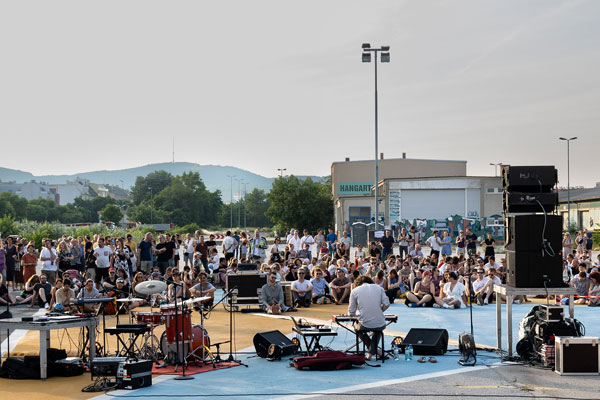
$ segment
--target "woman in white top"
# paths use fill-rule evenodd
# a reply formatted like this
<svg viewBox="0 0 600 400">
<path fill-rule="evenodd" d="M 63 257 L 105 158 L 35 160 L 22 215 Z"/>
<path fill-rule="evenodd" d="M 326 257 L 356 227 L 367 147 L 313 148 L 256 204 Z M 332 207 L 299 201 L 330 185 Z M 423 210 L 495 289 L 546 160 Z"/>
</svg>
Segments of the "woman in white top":
<svg viewBox="0 0 600 400">
<path fill-rule="evenodd" d="M 363 249 L 363 245 L 359 244 L 357 247 L 357 250 L 355 251 L 354 258 L 356 260 L 360 258 L 364 258 L 365 256 L 365 252 Z"/>
<path fill-rule="evenodd" d="M 465 294 L 465 288 L 464 284 L 458 281 L 457 273 L 451 271 L 448 275 L 448 282 L 444 285 L 443 290 L 442 297 L 436 297 L 435 300 L 437 307 L 450 308 L 458 308 L 465 307 L 466 302 L 467 302 Z"/>
<path fill-rule="evenodd" d="M 572 254 L 573 252 L 573 242 L 571 238 L 570 233 L 566 232 L 568 233 L 565 233 L 564 238 L 562 242 L 563 250 L 563 258 L 566 258 L 568 254 Z"/>
</svg>

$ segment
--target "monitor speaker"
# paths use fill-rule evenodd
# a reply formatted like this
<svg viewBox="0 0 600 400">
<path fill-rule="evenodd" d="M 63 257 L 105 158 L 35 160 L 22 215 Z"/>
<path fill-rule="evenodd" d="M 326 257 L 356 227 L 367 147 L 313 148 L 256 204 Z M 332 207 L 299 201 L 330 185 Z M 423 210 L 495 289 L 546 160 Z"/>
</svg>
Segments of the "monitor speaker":
<svg viewBox="0 0 600 400">
<path fill-rule="evenodd" d="M 523 215 L 521 216 L 509 216 L 506 220 L 507 227 L 506 232 L 506 242 L 505 246 L 506 250 L 540 252 L 543 250 L 544 240 L 556 254 L 562 252 L 562 216 L 552 215 Z"/>
<path fill-rule="evenodd" d="M 412 328 L 402 342 L 400 347 L 403 351 L 408 345 L 412 345 L 414 355 L 442 355 L 447 352 L 448 342 L 448 331 L 444 329 Z"/>
<path fill-rule="evenodd" d="M 257 355 L 260 357 L 265 358 L 269 356 L 269 350 L 271 347 L 271 353 L 275 352 L 277 357 L 280 357 L 296 353 L 297 347 L 291 340 L 278 330 L 274 330 L 272 331 L 261 332 L 254 335 L 253 341 Z"/>
<path fill-rule="evenodd" d="M 558 177 L 556 168 L 553 166 L 514 166 L 506 165 L 502 167 L 502 174 L 503 190 L 510 192 L 533 193 L 551 193 L 557 182 Z"/>
<path fill-rule="evenodd" d="M 560 251 L 556 251 L 554 256 L 549 255 L 538 251 L 517 251 L 507 250 L 506 252 L 508 273 L 507 284 L 514 287 L 524 288 L 565 287 L 562 275 L 562 256 Z"/>
</svg>

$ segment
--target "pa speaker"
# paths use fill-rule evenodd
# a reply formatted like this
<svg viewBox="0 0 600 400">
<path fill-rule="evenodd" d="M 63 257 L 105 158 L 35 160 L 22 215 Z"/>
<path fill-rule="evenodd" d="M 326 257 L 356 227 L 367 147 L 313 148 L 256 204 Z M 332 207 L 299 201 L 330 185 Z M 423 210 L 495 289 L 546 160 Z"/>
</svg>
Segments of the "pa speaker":
<svg viewBox="0 0 600 400">
<path fill-rule="evenodd" d="M 238 271 L 257 271 L 258 269 L 258 264 L 254 263 L 239 263 L 238 266 Z"/>
<path fill-rule="evenodd" d="M 562 246 L 562 216 L 552 215 L 522 215 L 520 216 L 509 216 L 506 220 L 507 227 L 506 234 L 506 242 L 505 246 L 506 250 L 521 251 L 542 252 L 545 243 L 550 246 L 555 253 L 561 252 Z"/>
<path fill-rule="evenodd" d="M 418 355 L 442 355 L 447 352 L 448 342 L 448 333 L 446 329 L 413 328 L 409 331 L 407 335 L 400 345 L 401 349 L 405 349 L 408 345 L 412 345 L 413 349 L 413 354 Z"/>
<path fill-rule="evenodd" d="M 556 251 L 554 256 L 549 255 L 540 251 L 516 251 L 506 250 L 508 274 L 507 285 L 515 287 L 524 288 L 565 287 L 562 275 L 562 256 L 560 251 Z"/>
<path fill-rule="evenodd" d="M 253 341 L 256 352 L 259 357 L 266 358 L 269 354 L 269 349 L 271 346 L 271 352 L 273 356 L 280 357 L 293 354 L 297 351 L 297 346 L 288 338 L 284 334 L 277 330 L 269 331 L 258 333 L 254 336 Z"/>
<path fill-rule="evenodd" d="M 533 193 L 550 193 L 557 182 L 557 169 L 553 166 L 514 166 L 506 165 L 502 167 L 502 174 L 503 190 L 510 192 Z"/>
<path fill-rule="evenodd" d="M 505 191 L 503 194 L 503 209 L 505 213 L 549 213 L 554 212 L 556 207 L 558 204 L 558 193 L 518 193 Z"/>
</svg>

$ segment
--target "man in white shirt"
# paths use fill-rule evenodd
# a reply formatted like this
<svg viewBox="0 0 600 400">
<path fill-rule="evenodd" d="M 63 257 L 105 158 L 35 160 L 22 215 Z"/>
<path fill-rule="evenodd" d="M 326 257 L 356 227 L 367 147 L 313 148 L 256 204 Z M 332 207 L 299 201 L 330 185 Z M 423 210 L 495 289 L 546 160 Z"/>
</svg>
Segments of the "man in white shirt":
<svg viewBox="0 0 600 400">
<path fill-rule="evenodd" d="M 439 261 L 439 257 L 441 248 L 441 239 L 439 238 L 439 234 L 438 230 L 434 230 L 433 232 L 433 236 L 431 236 L 427 239 L 426 244 L 431 248 L 431 252 L 430 255 L 436 254 L 435 255 Z"/>
<path fill-rule="evenodd" d="M 344 243 L 345 247 L 347 249 L 348 253 L 352 246 L 352 239 L 349 237 L 347 232 L 345 231 L 343 231 L 342 237 L 340 240 L 340 242 Z"/>
<path fill-rule="evenodd" d="M 500 268 L 501 265 L 495 262 L 495 258 L 494 256 L 490 256 L 488 259 L 488 264 L 487 262 L 484 266 L 484 270 L 487 272 L 490 268 L 494 268 L 496 271 L 499 267 Z"/>
<path fill-rule="evenodd" d="M 288 238 L 288 244 L 292 244 L 293 245 L 293 249 L 294 251 L 298 252 L 303 249 L 302 248 L 301 243 L 301 238 L 299 237 L 298 230 L 294 230 L 293 234 L 291 238 Z"/>
<path fill-rule="evenodd" d="M 47 277 L 49 282 L 53 283 L 56 279 L 57 263 L 56 265 L 57 255 L 56 249 L 52 247 L 52 241 L 49 239 L 45 239 L 45 247 L 41 251 L 39 260 L 43 262 L 41 270 Z"/>
<path fill-rule="evenodd" d="M 223 252 L 225 256 L 227 263 L 230 259 L 234 257 L 236 246 L 236 242 L 232 235 L 231 231 L 227 231 L 225 239 L 223 241 Z"/>
<path fill-rule="evenodd" d="M 97 280 L 105 279 L 109 277 L 108 271 L 110 266 L 110 258 L 113 253 L 112 249 L 104 245 L 104 239 L 99 237 L 98 242 L 98 247 L 94 251 L 94 255 L 96 258 L 96 267 Z"/>
<path fill-rule="evenodd" d="M 193 257 L 195 250 L 196 241 L 192 238 L 190 234 L 188 233 L 185 240 L 184 241 L 184 267 L 189 265 L 192 266 L 193 262 Z"/>
<path fill-rule="evenodd" d="M 378 345 L 386 325 L 384 312 L 390 305 L 389 300 L 381 286 L 374 284 L 371 278 L 365 275 L 361 275 L 355 280 L 353 289 L 350 294 L 350 298 L 348 310 L 349 315 L 359 317 L 356 328 L 360 333 L 361 339 L 369 349 L 365 359 L 370 360 L 372 356 L 378 354 Z M 372 337 L 369 336 L 368 332 L 373 332 Z"/>
<path fill-rule="evenodd" d="M 305 245 L 309 245 L 309 249 L 307 250 L 311 251 L 312 247 L 312 246 L 315 242 L 313 236 L 308 233 L 308 230 L 304 229 L 303 232 L 303 237 L 301 238 L 300 249 L 304 249 Z M 316 254 L 316 251 L 315 253 L 312 254 Z"/>
<path fill-rule="evenodd" d="M 312 299 L 312 291 L 313 287 L 309 280 L 305 280 L 305 269 L 298 269 L 298 279 L 292 282 L 291 288 L 294 300 L 294 304 L 296 308 L 305 307 L 310 307 Z"/>
</svg>

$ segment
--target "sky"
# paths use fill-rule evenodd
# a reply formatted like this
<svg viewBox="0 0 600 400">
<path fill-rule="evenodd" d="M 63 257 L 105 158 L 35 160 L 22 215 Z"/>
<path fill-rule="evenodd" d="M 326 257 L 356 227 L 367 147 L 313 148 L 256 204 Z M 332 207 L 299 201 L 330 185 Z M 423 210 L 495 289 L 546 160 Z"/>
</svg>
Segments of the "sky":
<svg viewBox="0 0 600 400">
<path fill-rule="evenodd" d="M 0 1 L 0 135 L 3 150 L 0 165 L 37 174 L 67 174 L 104 169 L 112 170 L 171 160 L 173 137 L 176 161 L 235 166 L 272 178 L 280 167 L 295 175 L 330 175 L 331 162 L 374 158 L 374 64 L 361 63 L 361 44 L 390 45 L 391 63 L 378 65 L 379 113 L 379 150 L 388 158 L 398 158 L 406 151 L 408 158 L 468 160 L 468 175 L 494 175 L 493 163 L 520 165 L 557 165 L 560 187 L 567 184 L 567 145 L 558 137 L 579 137 L 571 143 L 571 186 L 593 186 L 600 178 L 594 164 L 600 143 L 600 1 L 511 0 L 311 1 L 258 0 L 186 1 Z"/>
</svg>

